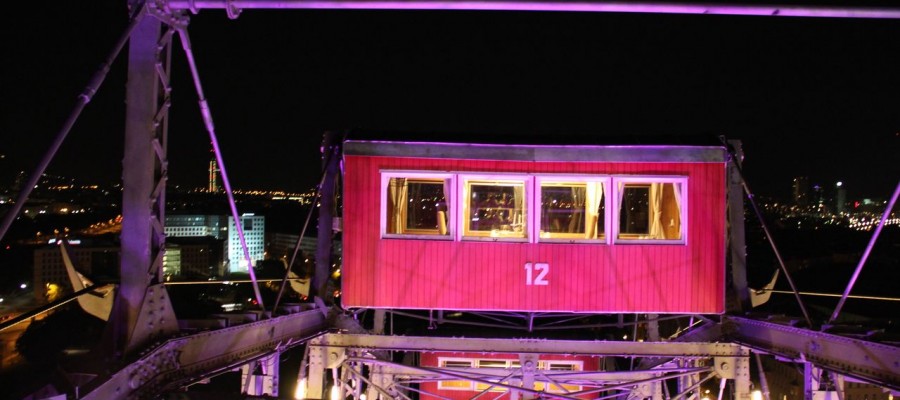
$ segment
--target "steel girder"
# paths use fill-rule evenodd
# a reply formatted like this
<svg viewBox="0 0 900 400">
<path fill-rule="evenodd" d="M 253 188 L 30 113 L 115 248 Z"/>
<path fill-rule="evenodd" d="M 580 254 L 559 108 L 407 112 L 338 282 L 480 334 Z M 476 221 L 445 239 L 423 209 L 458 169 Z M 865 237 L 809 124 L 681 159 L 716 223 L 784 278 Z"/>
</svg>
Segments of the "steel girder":
<svg viewBox="0 0 900 400">
<path fill-rule="evenodd" d="M 731 316 L 724 316 L 722 322 L 722 328 L 726 339 L 734 343 L 749 347 L 759 352 L 770 354 L 789 361 L 808 363 L 827 370 L 874 384 L 886 387 L 894 391 L 900 391 L 900 347 L 892 345 L 861 340 L 827 333 L 751 319 Z"/>
<path fill-rule="evenodd" d="M 321 333 L 326 327 L 325 313 L 319 308 L 292 314 L 275 317 L 251 323 L 212 331 L 203 332 L 169 340 L 148 351 L 121 370 L 106 378 L 99 384 L 89 383 L 90 387 L 81 389 L 83 399 L 110 399 L 151 398 L 166 391 L 175 389 L 247 363 L 290 348 L 303 343 L 310 337 Z"/>
<path fill-rule="evenodd" d="M 671 379 L 682 379 L 690 384 L 684 385 L 676 397 L 682 397 L 696 389 L 701 382 L 716 376 L 733 380 L 741 365 L 746 365 L 749 358 L 749 350 L 739 345 L 727 343 L 632 342 L 530 339 L 504 339 L 386 336 L 378 335 L 329 333 L 312 339 L 309 343 L 310 365 L 332 370 L 334 376 L 338 376 L 337 369 L 342 371 L 336 385 L 339 391 L 359 393 L 360 381 L 366 382 L 369 397 L 407 398 L 403 391 L 424 392 L 421 388 L 414 388 L 413 384 L 428 382 L 462 380 L 472 381 L 489 387 L 510 389 L 510 397 L 532 398 L 549 394 L 530 388 L 532 382 L 539 382 L 562 389 L 562 393 L 550 394 L 554 398 L 576 398 L 581 395 L 594 395 L 603 391 L 626 392 L 633 398 L 662 398 L 662 382 Z M 634 371 L 542 371 L 531 369 L 538 354 L 555 354 L 630 357 L 660 357 L 678 359 L 681 366 L 666 365 L 659 368 Z M 490 354 L 519 354 L 521 367 L 506 369 L 482 368 L 447 368 L 403 364 L 385 359 L 379 352 L 386 350 L 413 352 L 464 352 Z M 580 385 L 584 390 L 567 393 L 563 385 Z M 363 364 L 369 369 L 368 378 L 359 372 Z M 324 371 L 311 371 L 310 376 L 325 376 Z M 321 391 L 317 389 L 311 398 L 319 398 Z M 442 397 L 433 393 L 426 393 L 432 396 Z M 317 381 L 315 388 L 321 387 Z"/>
</svg>

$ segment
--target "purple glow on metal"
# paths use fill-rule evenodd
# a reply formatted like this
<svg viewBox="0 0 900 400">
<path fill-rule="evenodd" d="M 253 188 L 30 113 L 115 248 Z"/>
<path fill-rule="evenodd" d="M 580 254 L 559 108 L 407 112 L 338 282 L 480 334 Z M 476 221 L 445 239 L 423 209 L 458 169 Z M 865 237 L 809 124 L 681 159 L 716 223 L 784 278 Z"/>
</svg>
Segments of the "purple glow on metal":
<svg viewBox="0 0 900 400">
<path fill-rule="evenodd" d="M 408 141 L 367 141 L 351 140 L 347 143 L 399 144 L 403 145 L 422 146 L 439 146 L 473 148 L 507 148 L 514 147 L 516 148 L 567 149 L 633 149 L 644 150 L 648 149 L 655 150 L 694 149 L 708 149 L 712 147 L 719 148 L 718 146 L 701 146 L 667 145 L 540 145 L 518 144 L 496 144 L 474 143 L 446 142 L 430 142 Z"/>
<path fill-rule="evenodd" d="M 385 1 L 351 0 L 191 0 L 170 0 L 165 3 L 170 9 L 198 10 L 203 8 L 232 9 L 356 9 L 383 10 L 455 10 L 589 12 L 647 13 L 672 14 L 695 14 L 800 17 L 843 18 L 867 18 L 900 19 L 900 9 L 892 8 L 832 7 L 763 5 L 693 4 L 682 4 L 647 2 L 573 1 L 441 1 L 437 0 Z"/>
</svg>

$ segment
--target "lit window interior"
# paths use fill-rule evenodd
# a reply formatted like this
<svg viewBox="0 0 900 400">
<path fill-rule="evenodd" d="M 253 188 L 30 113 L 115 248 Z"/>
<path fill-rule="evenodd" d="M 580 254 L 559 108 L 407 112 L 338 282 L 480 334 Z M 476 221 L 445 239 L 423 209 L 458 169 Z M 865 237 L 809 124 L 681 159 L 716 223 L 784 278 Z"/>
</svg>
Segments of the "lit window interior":
<svg viewBox="0 0 900 400">
<path fill-rule="evenodd" d="M 619 229 L 617 238 L 622 239 L 677 240 L 682 239 L 681 202 L 681 183 L 647 182 L 649 183 L 620 183 L 620 190 Z"/>
<path fill-rule="evenodd" d="M 472 180 L 466 182 L 464 197 L 465 215 L 464 232 L 466 236 L 503 238 L 527 238 L 527 213 L 524 181 L 492 181 Z"/>
<path fill-rule="evenodd" d="M 396 177 L 389 180 L 387 194 L 387 233 L 392 234 L 436 235 L 449 236 L 447 194 L 449 190 L 449 181 L 444 179 L 417 179 Z"/>
<path fill-rule="evenodd" d="M 560 239 L 581 240 L 604 239 L 605 213 L 603 184 L 599 182 L 541 182 L 541 207 L 540 238 L 545 239 Z"/>
</svg>

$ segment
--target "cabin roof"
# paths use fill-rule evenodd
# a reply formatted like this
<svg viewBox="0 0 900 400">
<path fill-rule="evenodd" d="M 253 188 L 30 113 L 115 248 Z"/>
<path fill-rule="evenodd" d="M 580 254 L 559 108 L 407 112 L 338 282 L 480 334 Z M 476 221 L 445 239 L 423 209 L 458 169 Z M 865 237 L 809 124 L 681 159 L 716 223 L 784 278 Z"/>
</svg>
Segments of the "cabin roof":
<svg viewBox="0 0 900 400">
<path fill-rule="evenodd" d="M 721 163 L 727 161 L 727 150 L 721 146 L 648 145 L 546 145 L 459 143 L 437 142 L 383 141 L 346 140 L 342 151 L 347 155 L 422 158 L 459 159 L 525 161 L 617 162 L 706 162 Z"/>
</svg>

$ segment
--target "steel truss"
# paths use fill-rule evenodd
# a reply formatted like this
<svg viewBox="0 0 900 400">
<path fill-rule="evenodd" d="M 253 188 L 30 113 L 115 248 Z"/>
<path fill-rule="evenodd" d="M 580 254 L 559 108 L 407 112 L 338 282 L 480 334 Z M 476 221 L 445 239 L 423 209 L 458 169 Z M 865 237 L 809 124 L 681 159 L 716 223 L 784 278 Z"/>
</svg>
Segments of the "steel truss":
<svg viewBox="0 0 900 400">
<path fill-rule="evenodd" d="M 195 12 L 202 8 L 224 8 L 233 19 L 245 8 L 478 9 L 551 11 L 636 12 L 762 15 L 853 18 L 900 18 L 900 9 L 888 8 L 675 5 L 597 1 L 414 1 L 388 2 L 357 0 L 312 1 L 302 0 L 130 0 L 135 16 L 126 38 L 130 35 L 125 138 L 121 286 L 110 321 L 112 372 L 82 386 L 81 398 L 149 398 L 244 364 L 245 393 L 262 395 L 277 377 L 277 353 L 317 336 L 308 342 L 306 366 L 300 370 L 306 380 L 307 398 L 323 398 L 327 370 L 340 393 L 355 398 L 409 398 L 422 382 L 466 380 L 488 385 L 480 397 L 493 387 L 506 389 L 510 399 L 544 397 L 572 398 L 583 395 L 598 399 L 617 397 L 679 400 L 694 397 L 701 383 L 718 377 L 722 389 L 726 380 L 733 380 L 736 399 L 749 399 L 749 349 L 803 365 L 807 380 L 807 396 L 812 398 L 812 377 L 818 369 L 881 385 L 900 393 L 900 351 L 898 347 L 765 322 L 726 316 L 717 321 L 708 320 L 668 342 L 591 341 L 384 336 L 353 333 L 317 335 L 332 325 L 325 321 L 323 308 L 180 337 L 175 317 L 160 277 L 164 239 L 165 184 L 167 177 L 167 114 L 170 104 L 169 65 L 172 34 L 177 31 L 189 57 L 190 45 L 185 32 L 187 11 Z M 416 354 L 436 351 L 518 355 L 521 367 L 505 370 L 478 368 L 445 368 L 417 365 L 414 359 L 393 360 L 392 351 Z M 635 369 L 567 372 L 536 370 L 535 364 L 540 354 L 574 354 L 631 359 Z M 556 314 L 479 313 L 487 327 L 523 326 L 526 331 L 572 329 L 572 318 Z M 569 384 L 583 386 L 583 391 L 550 394 L 533 390 L 537 381 L 559 389 Z M 732 269 L 738 259 L 741 265 L 733 277 L 743 277 L 743 241 L 732 236 Z M 191 65 L 209 135 L 213 136 L 211 116 L 197 78 L 197 67 Z M 102 71 L 81 98 L 79 107 L 86 105 L 106 73 Z M 733 288 L 746 309 L 746 283 L 735 279 Z M 78 107 L 56 140 L 60 143 L 80 111 Z M 733 215 L 743 215 L 739 196 L 731 196 Z M 740 193 L 740 176 L 732 171 L 731 193 Z M 448 320 L 430 316 L 429 320 L 437 324 Z M 122 47 L 120 42 L 107 64 Z M 652 317 L 648 323 L 664 320 Z"/>
<path fill-rule="evenodd" d="M 333 384 L 340 393 L 339 397 L 352 396 L 358 400 L 365 391 L 367 398 L 408 398 L 411 391 L 439 398 L 444 396 L 427 392 L 417 385 L 425 382 L 468 381 L 488 386 L 472 398 L 477 398 L 494 389 L 508 391 L 510 398 L 533 398 L 546 397 L 572 399 L 583 397 L 603 398 L 602 394 L 625 395 L 629 398 L 678 399 L 694 396 L 701 383 L 713 378 L 735 380 L 737 398 L 749 397 L 749 348 L 729 343 L 696 343 L 513 339 L 384 336 L 380 335 L 328 333 L 309 341 L 309 374 L 306 398 L 323 398 L 321 378 L 327 376 L 324 370 L 330 368 Z M 516 368 L 446 368 L 397 362 L 386 356 L 386 351 L 418 353 L 430 352 L 498 354 L 518 354 L 521 366 Z M 666 358 L 667 362 L 647 369 L 624 371 L 609 370 L 589 371 L 545 371 L 536 369 L 538 357 L 543 354 L 584 355 L 597 357 Z M 559 388 L 555 394 L 533 389 L 536 382 L 542 382 L 548 388 Z M 564 385 L 579 385 L 583 390 L 569 392 Z M 677 393 L 668 394 L 668 386 L 678 387 Z"/>
</svg>

